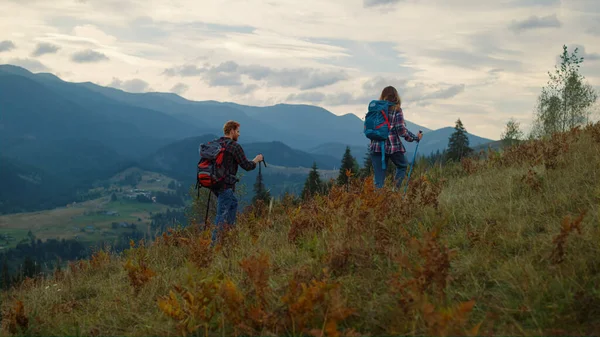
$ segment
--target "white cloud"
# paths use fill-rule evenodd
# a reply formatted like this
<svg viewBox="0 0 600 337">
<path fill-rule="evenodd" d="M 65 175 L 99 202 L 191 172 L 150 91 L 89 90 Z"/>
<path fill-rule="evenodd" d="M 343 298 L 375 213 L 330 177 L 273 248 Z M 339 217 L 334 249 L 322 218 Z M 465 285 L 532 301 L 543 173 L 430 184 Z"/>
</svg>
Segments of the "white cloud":
<svg viewBox="0 0 600 337">
<path fill-rule="evenodd" d="M 473 131 L 497 139 L 507 119 L 513 116 L 526 120 L 531 114 L 536 97 L 554 66 L 563 44 L 585 46 L 585 60 L 581 70 L 592 85 L 600 84 L 600 48 L 600 6 L 598 0 L 504 0 L 489 2 L 475 0 L 429 1 L 397 0 L 282 0 L 275 2 L 256 0 L 174 0 L 169 2 L 154 0 L 29 0 L 4 2 L 0 19 L 2 39 L 11 43 L 2 54 L 3 60 L 13 61 L 40 71 L 51 70 L 69 81 L 90 81 L 100 84 L 111 83 L 126 90 L 152 90 L 177 93 L 189 99 L 233 101 L 244 104 L 265 105 L 283 102 L 314 102 L 338 114 L 354 113 L 362 117 L 369 100 L 377 97 L 384 85 L 395 85 L 401 92 L 408 119 L 430 128 L 451 126 L 458 116 Z M 72 62 L 72 57 L 78 60 L 98 60 L 102 62 Z M 31 55 L 43 57 L 43 64 Z"/>
</svg>

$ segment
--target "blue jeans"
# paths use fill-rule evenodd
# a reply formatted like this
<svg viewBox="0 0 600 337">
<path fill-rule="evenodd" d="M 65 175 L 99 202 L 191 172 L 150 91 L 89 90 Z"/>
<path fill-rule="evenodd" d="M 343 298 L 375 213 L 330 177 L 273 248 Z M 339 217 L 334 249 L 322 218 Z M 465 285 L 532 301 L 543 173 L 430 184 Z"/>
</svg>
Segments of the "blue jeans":
<svg viewBox="0 0 600 337">
<path fill-rule="evenodd" d="M 385 156 L 386 168 L 388 165 L 388 158 L 392 161 L 396 167 L 395 177 L 394 178 L 396 187 L 400 187 L 406 173 L 408 162 L 402 152 L 397 152 Z M 371 158 L 373 166 L 374 174 L 375 186 L 378 188 L 382 188 L 384 184 L 385 178 L 385 171 L 382 167 L 382 153 L 371 153 Z"/>
<path fill-rule="evenodd" d="M 222 232 L 225 224 L 231 226 L 235 225 L 236 218 L 238 205 L 238 202 L 233 190 L 229 188 L 218 193 L 217 202 L 217 207 L 215 223 L 216 227 L 212 233 L 212 242 L 215 243 L 218 233 L 216 232 Z"/>
</svg>

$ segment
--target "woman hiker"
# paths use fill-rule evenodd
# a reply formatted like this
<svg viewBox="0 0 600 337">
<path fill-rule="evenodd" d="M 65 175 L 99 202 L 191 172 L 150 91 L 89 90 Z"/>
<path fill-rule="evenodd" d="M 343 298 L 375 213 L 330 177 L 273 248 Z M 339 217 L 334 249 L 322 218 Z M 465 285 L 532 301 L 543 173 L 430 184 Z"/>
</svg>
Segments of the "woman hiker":
<svg viewBox="0 0 600 337">
<path fill-rule="evenodd" d="M 403 137 L 407 142 L 420 141 L 423 133 L 419 132 L 418 136 L 407 130 L 401 106 L 401 99 L 396 89 L 392 86 L 386 86 L 383 90 L 379 99 L 388 101 L 395 104 L 388 109 L 388 118 L 391 128 L 388 138 L 385 142 L 385 148 L 381 149 L 380 142 L 372 140 L 369 149 L 371 156 L 373 167 L 375 184 L 377 188 L 383 188 L 385 177 L 385 171 L 382 167 L 382 151 L 385 155 L 386 167 L 389 158 L 395 164 L 396 170 L 394 179 L 396 188 L 400 187 L 405 175 L 408 163 L 405 157 L 405 149 L 400 138 Z"/>
</svg>

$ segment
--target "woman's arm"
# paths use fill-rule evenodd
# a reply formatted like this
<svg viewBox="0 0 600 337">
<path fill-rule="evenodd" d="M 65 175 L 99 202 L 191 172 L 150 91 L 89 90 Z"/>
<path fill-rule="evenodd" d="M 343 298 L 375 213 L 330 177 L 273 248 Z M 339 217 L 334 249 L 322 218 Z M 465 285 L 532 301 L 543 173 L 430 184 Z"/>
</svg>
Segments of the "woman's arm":
<svg viewBox="0 0 600 337">
<path fill-rule="evenodd" d="M 418 140 L 418 137 L 407 129 L 405 123 L 402 109 L 400 108 L 396 113 L 394 124 L 393 128 L 395 129 L 399 136 L 403 137 L 406 141 L 411 142 Z"/>
</svg>

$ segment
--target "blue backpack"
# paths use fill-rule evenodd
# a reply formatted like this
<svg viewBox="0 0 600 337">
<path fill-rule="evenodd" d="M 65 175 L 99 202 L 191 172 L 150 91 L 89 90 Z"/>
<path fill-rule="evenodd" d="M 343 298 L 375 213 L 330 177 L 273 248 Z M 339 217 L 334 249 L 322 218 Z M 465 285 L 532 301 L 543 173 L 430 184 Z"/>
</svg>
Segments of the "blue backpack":
<svg viewBox="0 0 600 337">
<path fill-rule="evenodd" d="M 388 116 L 389 107 L 395 104 L 385 100 L 372 100 L 369 104 L 364 123 L 364 134 L 368 139 L 381 142 L 382 156 L 382 166 L 384 170 L 386 169 L 385 160 L 385 143 L 388 138 L 391 128 L 390 122 Z"/>
</svg>

